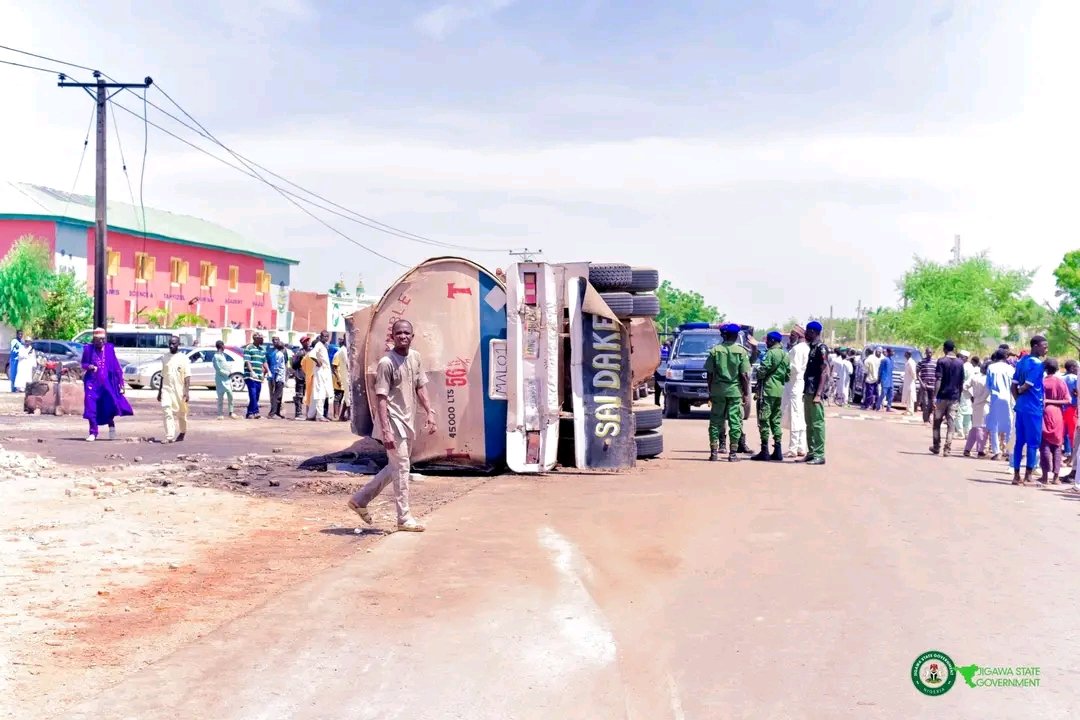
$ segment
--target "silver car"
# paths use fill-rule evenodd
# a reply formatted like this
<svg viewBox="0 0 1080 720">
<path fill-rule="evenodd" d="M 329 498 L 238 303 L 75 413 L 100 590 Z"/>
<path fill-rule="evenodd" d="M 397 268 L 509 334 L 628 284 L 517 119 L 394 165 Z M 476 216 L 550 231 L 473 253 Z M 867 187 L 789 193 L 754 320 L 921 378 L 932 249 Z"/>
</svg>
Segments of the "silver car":
<svg viewBox="0 0 1080 720">
<path fill-rule="evenodd" d="M 199 348 L 181 348 L 180 352 L 187 353 L 191 364 L 191 386 L 196 387 L 215 388 L 215 373 L 213 365 L 213 358 L 217 351 L 212 347 L 201 347 Z M 124 370 L 125 381 L 133 388 L 138 389 L 148 386 L 156 391 L 160 386 L 161 380 L 162 357 L 129 365 Z M 246 388 L 243 375 L 244 363 L 242 356 L 227 347 L 224 351 L 228 358 L 230 371 L 229 382 L 234 392 L 240 392 Z"/>
</svg>

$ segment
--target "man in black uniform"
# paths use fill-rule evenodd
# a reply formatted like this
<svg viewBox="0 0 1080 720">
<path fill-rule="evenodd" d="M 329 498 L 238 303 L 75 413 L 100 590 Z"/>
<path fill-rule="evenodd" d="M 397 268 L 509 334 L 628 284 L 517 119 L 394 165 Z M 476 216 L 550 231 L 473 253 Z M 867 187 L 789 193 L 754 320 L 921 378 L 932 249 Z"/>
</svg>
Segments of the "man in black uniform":
<svg viewBox="0 0 1080 720">
<path fill-rule="evenodd" d="M 806 325 L 806 339 L 810 346 L 810 352 L 804 382 L 804 411 L 807 430 L 808 453 L 806 457 L 806 465 L 825 465 L 825 404 L 827 388 L 826 376 L 830 373 L 827 345 L 821 340 L 822 325 L 815 320 Z"/>
</svg>

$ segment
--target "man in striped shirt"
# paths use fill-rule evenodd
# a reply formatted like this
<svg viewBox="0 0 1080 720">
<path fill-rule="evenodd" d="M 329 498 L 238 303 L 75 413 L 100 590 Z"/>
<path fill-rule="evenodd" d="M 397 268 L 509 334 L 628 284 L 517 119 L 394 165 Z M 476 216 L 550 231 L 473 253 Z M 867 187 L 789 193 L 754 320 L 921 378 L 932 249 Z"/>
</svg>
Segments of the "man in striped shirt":
<svg viewBox="0 0 1080 720">
<path fill-rule="evenodd" d="M 263 382 L 268 372 L 266 348 L 263 344 L 263 337 L 261 333 L 257 332 L 253 335 L 252 342 L 244 348 L 244 375 L 248 393 L 249 401 L 245 419 L 260 419 L 259 403 Z"/>
<path fill-rule="evenodd" d="M 931 348 L 927 347 L 924 351 L 923 359 L 918 363 L 919 393 L 919 399 L 922 409 L 923 423 L 930 423 L 934 411 L 937 379 L 937 366 L 932 357 L 933 353 Z"/>
</svg>

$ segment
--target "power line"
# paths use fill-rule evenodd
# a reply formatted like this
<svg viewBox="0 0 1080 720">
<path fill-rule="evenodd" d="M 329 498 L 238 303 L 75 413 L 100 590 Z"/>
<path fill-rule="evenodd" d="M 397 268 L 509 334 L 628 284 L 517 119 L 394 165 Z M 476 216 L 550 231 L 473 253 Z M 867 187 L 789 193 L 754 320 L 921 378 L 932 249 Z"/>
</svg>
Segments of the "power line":
<svg viewBox="0 0 1080 720">
<path fill-rule="evenodd" d="M 343 233 L 294 199 L 294 194 L 273 184 L 253 171 L 232 163 L 182 137 L 147 119 L 147 124 L 176 139 L 188 146 L 239 172 L 263 182 L 277 192 L 287 201 L 292 204 L 304 214 L 319 223 L 328 230 L 340 236 L 344 239 L 374 255 L 403 268 L 407 268 L 406 264 L 389 257 Z M 121 105 L 115 100 L 108 100 L 111 105 L 138 118 L 138 113 Z"/>
<path fill-rule="evenodd" d="M 372 249 L 329 225 L 296 202 L 298 200 L 346 219 L 352 219 L 332 209 L 314 202 L 264 179 L 252 170 L 233 163 L 180 136 L 164 127 L 152 121 L 146 120 L 147 125 L 153 127 L 205 155 L 249 177 L 259 180 L 284 196 L 286 200 L 293 204 L 306 214 L 351 242 L 368 251 L 391 262 L 403 267 L 407 266 Z M 139 114 L 114 100 L 109 100 L 113 106 L 139 118 Z"/>
<path fill-rule="evenodd" d="M 117 118 L 115 114 L 115 108 L 113 108 L 113 124 L 122 165 L 122 170 L 124 174 L 129 191 L 129 196 L 134 208 L 135 200 L 130 178 L 126 163 L 126 159 L 123 151 Z"/>
<path fill-rule="evenodd" d="M 214 136 L 164 90 L 160 86 L 155 86 L 174 106 L 198 127 L 194 128 L 190 125 L 166 110 L 150 101 L 150 105 L 183 126 L 220 146 L 254 172 L 256 168 L 311 196 L 316 198 L 346 213 L 337 212 L 294 193 L 289 194 L 326 211 L 375 230 L 420 243 L 442 248 L 476 252 L 490 252 L 503 253 L 508 252 L 510 248 L 484 248 L 439 241 L 398 228 L 350 209 L 296 183 L 231 149 Z"/>
<path fill-rule="evenodd" d="M 510 252 L 508 248 L 485 248 L 455 244 L 437 240 L 403 230 L 357 212 L 335 202 L 280 175 L 234 151 L 219 140 L 211 133 L 166 92 L 161 90 L 162 94 L 184 115 L 196 125 L 198 130 L 146 98 L 145 89 L 143 95 L 144 147 L 143 174 L 145 170 L 147 125 L 151 125 L 192 147 L 266 184 L 303 212 L 341 236 L 374 254 L 398 265 L 404 265 L 354 240 L 324 221 L 296 202 L 298 200 L 355 223 L 398 238 L 445 249 L 475 252 Z M 247 169 L 245 170 L 189 142 L 160 126 L 148 121 L 146 109 L 148 104 L 193 132 L 223 148 Z M 0 49 L 92 72 L 98 72 L 88 66 L 42 55 L 0 44 Z M 264 178 L 255 167 L 310 196 L 318 199 L 339 210 L 332 209 L 299 194 L 280 187 Z M 63 73 L 44 68 L 6 61 L 0 61 L 6 64 L 59 74 Z M 113 105 L 138 117 L 136 113 L 110 99 Z M 106 79 L 113 80 L 107 73 L 101 73 Z M 142 195 L 142 175 L 140 181 L 140 198 Z M 145 226 L 145 207 L 143 207 L 143 221 Z"/>
<path fill-rule="evenodd" d="M 38 66 L 14 62 L 15 61 L 0 60 L 0 64 L 3 64 L 28 69 L 35 70 L 57 75 L 63 74 L 62 72 L 57 70 Z"/>
<path fill-rule="evenodd" d="M 66 216 L 66 211 L 70 203 L 71 198 L 75 192 L 85 158 L 89 140 L 89 135 L 93 126 L 95 115 L 96 117 L 96 108 L 92 108 L 85 135 L 79 162 L 77 167 L 77 171 L 70 191 L 65 199 L 64 207 L 61 216 Z"/>
<path fill-rule="evenodd" d="M 20 54 L 40 59 L 73 67 L 91 72 L 96 70 L 93 68 L 75 63 L 69 62 L 19 49 L 3 45 L 0 45 L 0 49 L 6 50 Z M 108 78 L 107 74 L 105 77 Z"/>
</svg>

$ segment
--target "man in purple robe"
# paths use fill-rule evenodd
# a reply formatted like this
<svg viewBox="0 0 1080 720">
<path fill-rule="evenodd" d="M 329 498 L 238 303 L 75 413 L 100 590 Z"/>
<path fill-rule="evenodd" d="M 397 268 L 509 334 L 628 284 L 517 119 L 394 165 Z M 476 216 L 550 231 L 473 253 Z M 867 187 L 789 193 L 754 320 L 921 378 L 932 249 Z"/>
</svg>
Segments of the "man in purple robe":
<svg viewBox="0 0 1080 720">
<path fill-rule="evenodd" d="M 125 396 L 123 372 L 117 359 L 113 345 L 106 342 L 106 331 L 97 327 L 93 332 L 92 343 L 84 348 L 81 365 L 84 372 L 84 417 L 89 423 L 89 434 L 85 441 L 92 442 L 97 439 L 99 424 L 107 424 L 109 428 L 109 440 L 115 439 L 116 433 L 114 418 L 118 416 L 132 416 L 133 411 Z"/>
</svg>

